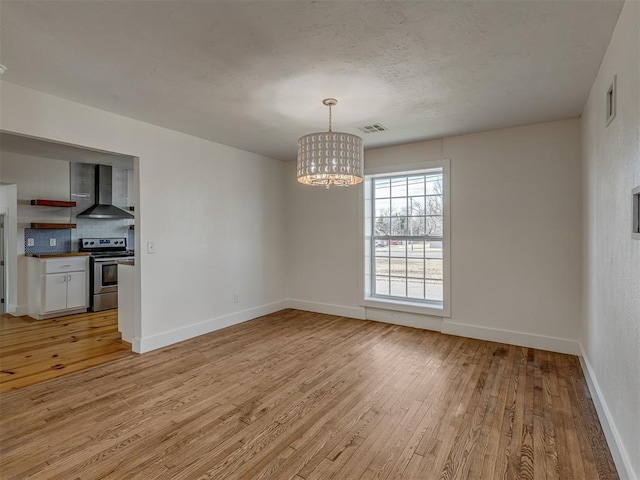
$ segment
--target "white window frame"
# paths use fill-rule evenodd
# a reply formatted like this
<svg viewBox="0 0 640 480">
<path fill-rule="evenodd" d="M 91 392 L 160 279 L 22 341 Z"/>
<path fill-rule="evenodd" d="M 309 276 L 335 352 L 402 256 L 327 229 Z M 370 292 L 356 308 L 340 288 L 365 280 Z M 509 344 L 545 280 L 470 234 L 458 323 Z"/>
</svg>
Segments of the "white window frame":
<svg viewBox="0 0 640 480">
<path fill-rule="evenodd" d="M 360 204 L 359 215 L 360 233 L 359 237 L 360 253 L 360 284 L 361 298 L 360 305 L 366 307 L 445 317 L 451 317 L 451 301 L 450 288 L 451 284 L 450 261 L 450 246 L 451 242 L 450 225 L 450 163 L 448 159 L 433 161 L 426 161 L 418 164 L 389 166 L 376 168 L 366 168 L 363 192 Z M 443 179 L 443 302 L 413 301 L 409 299 L 385 298 L 371 295 L 371 269 L 372 261 L 371 234 L 372 216 L 371 179 L 378 177 L 385 177 L 393 175 L 409 175 L 433 169 L 442 169 Z"/>
</svg>

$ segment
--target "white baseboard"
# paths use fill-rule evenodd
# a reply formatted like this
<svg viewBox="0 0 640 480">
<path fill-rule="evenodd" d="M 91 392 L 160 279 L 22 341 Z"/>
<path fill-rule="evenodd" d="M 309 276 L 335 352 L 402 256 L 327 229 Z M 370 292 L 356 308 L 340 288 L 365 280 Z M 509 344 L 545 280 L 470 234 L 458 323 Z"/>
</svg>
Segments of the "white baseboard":
<svg viewBox="0 0 640 480">
<path fill-rule="evenodd" d="M 364 319 L 442 332 L 448 334 L 533 348 L 574 355 L 580 355 L 579 343 L 575 340 L 478 326 L 448 321 L 440 317 L 413 314 L 388 310 L 359 307 L 350 307 L 299 300 L 289 299 L 286 304 L 290 308 L 359 319 Z"/>
<path fill-rule="evenodd" d="M 133 339 L 132 348 L 135 353 L 144 353 L 202 335 L 217 330 L 237 324 L 284 309 L 288 307 L 288 301 L 281 301 L 237 312 L 216 318 L 153 335 L 146 337 Z"/>
<path fill-rule="evenodd" d="M 140 338 L 136 337 L 135 337 L 131 340 L 132 350 L 133 352 L 138 353 L 143 353 L 141 350 L 141 342 Z"/>
<path fill-rule="evenodd" d="M 443 319 L 440 317 L 398 311 L 378 309 L 366 307 L 366 319 L 376 321 L 387 323 L 440 332 L 442 328 Z"/>
<path fill-rule="evenodd" d="M 28 306 L 26 305 L 22 305 L 8 304 L 7 309 L 7 313 L 9 313 L 15 316 L 23 316 L 28 315 Z"/>
<path fill-rule="evenodd" d="M 623 480 L 638 480 L 640 477 L 634 473 L 630 458 L 621 440 L 610 412 L 596 378 L 595 373 L 591 365 L 584 349 L 581 343 L 579 343 L 580 353 L 580 360 L 600 423 L 601 424 L 619 476 Z"/>
<path fill-rule="evenodd" d="M 365 320 L 365 312 L 364 308 L 358 307 L 350 307 L 328 304 L 291 299 L 287 299 L 287 307 L 290 308 L 320 313 L 347 317 Z"/>
<path fill-rule="evenodd" d="M 576 340 L 505 330 L 460 323 L 443 320 L 442 333 L 496 342 L 509 344 L 574 355 L 580 355 L 579 343 Z"/>
</svg>

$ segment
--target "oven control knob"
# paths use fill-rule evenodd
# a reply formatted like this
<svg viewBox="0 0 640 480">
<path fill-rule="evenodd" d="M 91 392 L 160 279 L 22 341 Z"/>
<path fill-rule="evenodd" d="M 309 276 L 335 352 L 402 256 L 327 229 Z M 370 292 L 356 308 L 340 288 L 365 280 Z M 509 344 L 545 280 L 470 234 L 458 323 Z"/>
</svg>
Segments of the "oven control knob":
<svg viewBox="0 0 640 480">
<path fill-rule="evenodd" d="M 92 241 L 91 240 L 90 245 L 94 245 L 94 242 Z"/>
</svg>

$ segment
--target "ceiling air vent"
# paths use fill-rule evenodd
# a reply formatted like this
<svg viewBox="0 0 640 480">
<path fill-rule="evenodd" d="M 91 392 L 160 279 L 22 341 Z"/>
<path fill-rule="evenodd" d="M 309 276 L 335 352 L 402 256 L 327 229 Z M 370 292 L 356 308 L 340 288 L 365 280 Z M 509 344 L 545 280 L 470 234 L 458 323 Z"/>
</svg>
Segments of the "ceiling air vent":
<svg viewBox="0 0 640 480">
<path fill-rule="evenodd" d="M 389 130 L 381 124 L 379 123 L 375 123 L 357 128 L 363 132 L 368 134 L 373 133 L 383 132 Z"/>
</svg>

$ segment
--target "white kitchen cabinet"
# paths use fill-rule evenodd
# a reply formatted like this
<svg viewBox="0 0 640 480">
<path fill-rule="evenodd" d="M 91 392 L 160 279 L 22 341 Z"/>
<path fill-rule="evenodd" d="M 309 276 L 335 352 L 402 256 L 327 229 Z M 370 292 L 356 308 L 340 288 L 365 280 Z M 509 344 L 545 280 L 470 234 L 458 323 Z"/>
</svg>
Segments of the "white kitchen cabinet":
<svg viewBox="0 0 640 480">
<path fill-rule="evenodd" d="M 87 256 L 73 257 L 38 258 L 32 257 L 28 258 L 29 308 L 29 315 L 38 319 L 42 319 L 75 313 L 87 312 L 89 302 L 88 267 L 89 261 Z"/>
<path fill-rule="evenodd" d="M 67 307 L 67 274 L 49 274 L 42 277 L 44 284 L 42 299 L 43 307 L 41 313 L 51 312 L 61 310 L 65 310 Z"/>
<path fill-rule="evenodd" d="M 86 271 L 79 272 L 74 272 L 67 274 L 67 308 L 88 308 L 88 297 L 87 290 L 88 280 Z"/>
</svg>

